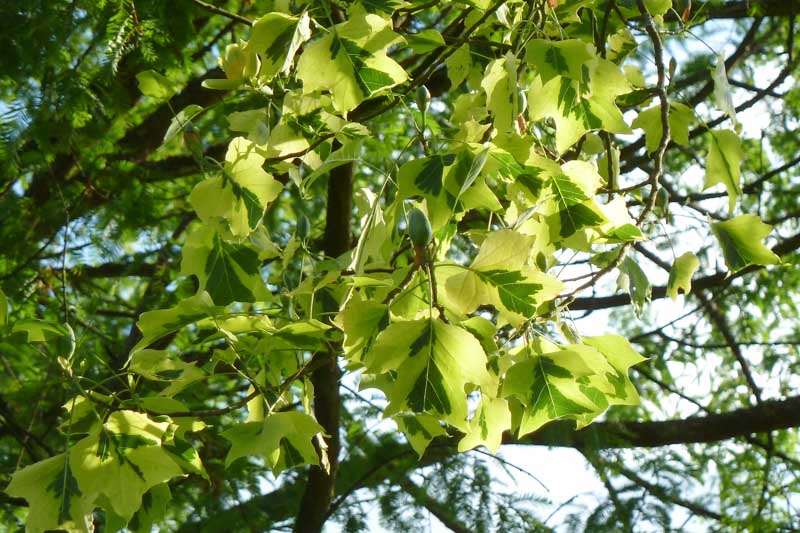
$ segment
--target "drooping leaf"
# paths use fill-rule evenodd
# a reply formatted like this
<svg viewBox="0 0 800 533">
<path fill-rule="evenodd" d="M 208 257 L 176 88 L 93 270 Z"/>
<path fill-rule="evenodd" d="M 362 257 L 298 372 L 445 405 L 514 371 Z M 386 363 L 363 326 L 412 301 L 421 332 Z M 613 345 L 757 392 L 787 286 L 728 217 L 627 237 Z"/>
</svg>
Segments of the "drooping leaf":
<svg viewBox="0 0 800 533">
<path fill-rule="evenodd" d="M 729 213 L 733 212 L 737 198 L 742 192 L 740 185 L 740 167 L 744 154 L 739 136 L 729 129 L 709 132 L 709 150 L 706 165 L 706 176 L 704 190 L 720 183 L 724 184 L 729 197 Z"/>
<path fill-rule="evenodd" d="M 737 119 L 736 110 L 733 102 L 732 93 L 728 80 L 725 63 L 725 56 L 721 53 L 717 55 L 717 61 L 712 73 L 712 78 L 714 82 L 714 101 L 717 108 L 725 113 L 731 120 L 735 131 L 740 131 L 741 125 Z"/>
<path fill-rule="evenodd" d="M 465 330 L 436 319 L 395 322 L 379 335 L 372 349 L 364 358 L 367 373 L 378 374 L 395 371 L 396 375 L 384 416 L 407 412 L 433 414 L 461 430 L 467 430 L 467 408 L 465 387 L 469 384 L 478 385 L 486 383 L 489 377 L 486 368 L 486 356 L 479 342 Z"/>
<path fill-rule="evenodd" d="M 509 51 L 504 58 L 494 60 L 487 66 L 485 74 L 481 82 L 481 86 L 486 93 L 487 108 L 492 114 L 494 126 L 500 133 L 512 130 L 517 121 L 517 117 L 521 110 L 521 103 L 518 97 L 518 88 L 516 70 L 516 57 Z"/>
<path fill-rule="evenodd" d="M 699 261 L 696 255 L 691 252 L 687 252 L 676 258 L 670 272 L 667 288 L 667 293 L 674 302 L 677 298 L 680 290 L 685 294 L 689 294 L 691 290 L 691 280 L 699 265 Z"/>
<path fill-rule="evenodd" d="M 23 498 L 28 501 L 29 507 L 26 523 L 26 532 L 39 533 L 54 529 L 65 529 L 71 533 L 87 533 L 94 530 L 92 523 L 93 496 L 80 488 L 65 454 L 59 454 L 16 471 L 12 476 L 11 483 L 4 490 L 10 496 Z"/>
<path fill-rule="evenodd" d="M 307 94 L 317 91 L 329 91 L 334 105 L 339 112 L 346 113 L 354 108 L 365 99 L 405 81 L 408 77 L 402 67 L 387 55 L 387 48 L 403 39 L 391 30 L 391 21 L 375 14 L 367 14 L 360 6 L 351 10 L 347 21 L 333 26 L 325 36 L 307 46 L 300 57 L 297 67 L 297 77 L 303 81 L 303 93 Z"/>
<path fill-rule="evenodd" d="M 630 296 L 633 309 L 636 315 L 640 315 L 645 304 L 650 301 L 652 292 L 650 281 L 645 273 L 638 264 L 630 257 L 626 257 L 619 266 L 621 278 L 626 281 L 623 283 Z"/>
<path fill-rule="evenodd" d="M 748 214 L 739 216 L 729 220 L 712 224 L 711 229 L 720 244 L 726 265 L 733 273 L 751 264 L 764 265 L 770 265 L 779 263 L 780 259 L 777 255 L 763 245 L 763 239 L 768 235 L 772 228 L 769 224 L 764 224 L 758 216 Z"/>
<path fill-rule="evenodd" d="M 305 464 L 318 464 L 319 458 L 311 441 L 317 433 L 323 432 L 323 428 L 309 415 L 299 412 L 272 413 L 261 422 L 250 422 L 237 425 L 223 432 L 222 436 L 232 443 L 226 459 L 226 467 L 238 458 L 250 455 L 262 456 L 275 475 L 287 469 Z"/>
</svg>

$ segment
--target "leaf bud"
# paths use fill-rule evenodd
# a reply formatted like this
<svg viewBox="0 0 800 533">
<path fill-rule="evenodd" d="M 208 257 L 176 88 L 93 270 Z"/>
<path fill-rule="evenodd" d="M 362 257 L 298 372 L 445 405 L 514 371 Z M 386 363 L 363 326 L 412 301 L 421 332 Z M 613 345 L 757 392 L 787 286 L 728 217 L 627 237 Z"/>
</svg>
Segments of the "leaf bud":
<svg viewBox="0 0 800 533">
<path fill-rule="evenodd" d="M 427 216 L 419 208 L 412 208 L 408 213 L 408 234 L 412 243 L 416 247 L 425 247 L 430 243 L 433 237 L 432 228 Z"/>
<path fill-rule="evenodd" d="M 416 96 L 417 105 L 421 113 L 425 114 L 428 110 L 431 99 L 430 93 L 426 86 L 422 85 L 417 87 Z"/>
</svg>

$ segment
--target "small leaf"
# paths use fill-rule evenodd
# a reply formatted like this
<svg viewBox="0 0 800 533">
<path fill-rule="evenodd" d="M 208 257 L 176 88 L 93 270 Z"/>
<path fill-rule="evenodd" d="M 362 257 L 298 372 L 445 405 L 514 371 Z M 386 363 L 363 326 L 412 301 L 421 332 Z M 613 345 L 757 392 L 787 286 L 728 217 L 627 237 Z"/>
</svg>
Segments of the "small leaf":
<svg viewBox="0 0 800 533">
<path fill-rule="evenodd" d="M 740 167 L 744 154 L 739 136 L 731 130 L 722 130 L 720 131 L 710 131 L 709 136 L 709 151 L 707 159 L 706 176 L 704 190 L 722 182 L 729 195 L 729 213 L 733 212 L 737 197 L 742 193 L 740 186 Z"/>
<path fill-rule="evenodd" d="M 204 109 L 198 105 L 192 104 L 187 106 L 183 109 L 171 120 L 170 125 L 166 133 L 162 142 L 167 143 L 184 131 L 194 118 L 201 113 Z"/>
<path fill-rule="evenodd" d="M 732 273 L 752 264 L 769 265 L 780 263 L 780 259 L 777 255 L 763 245 L 762 241 L 768 235 L 772 228 L 769 224 L 764 224 L 758 216 L 749 214 L 739 216 L 729 220 L 712 224 L 711 229 L 719 242 L 722 249 L 725 262 Z"/>
<path fill-rule="evenodd" d="M 147 70 L 136 75 L 139 84 L 139 88 L 143 95 L 158 99 L 168 99 L 177 92 L 177 87 L 174 83 L 164 76 L 153 70 Z"/>
<path fill-rule="evenodd" d="M 719 110 L 723 111 L 731 120 L 735 131 L 739 132 L 741 129 L 741 124 L 737 121 L 736 110 L 733 102 L 731 89 L 728 80 L 725 63 L 725 58 L 723 54 L 718 54 L 716 65 L 712 72 L 712 76 L 714 83 L 714 98 L 715 104 Z"/>
<path fill-rule="evenodd" d="M 635 261 L 629 257 L 626 256 L 619 268 L 621 274 L 627 277 L 628 283 L 628 289 L 635 314 L 639 317 L 645 304 L 650 301 L 652 289 L 648 277 Z"/>
<path fill-rule="evenodd" d="M 696 255 L 691 252 L 686 252 L 676 259 L 670 272 L 667 288 L 667 293 L 674 302 L 677 298 L 680 289 L 687 295 L 691 290 L 691 281 L 692 277 L 699 266 L 699 261 Z"/>
</svg>

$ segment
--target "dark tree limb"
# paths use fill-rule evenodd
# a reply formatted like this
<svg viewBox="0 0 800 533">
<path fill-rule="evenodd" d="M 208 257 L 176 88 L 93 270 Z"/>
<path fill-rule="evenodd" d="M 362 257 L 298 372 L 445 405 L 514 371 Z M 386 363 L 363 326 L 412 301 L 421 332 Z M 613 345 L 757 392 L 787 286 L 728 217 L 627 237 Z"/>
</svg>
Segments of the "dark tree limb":
<svg viewBox="0 0 800 533">
<path fill-rule="evenodd" d="M 314 415 L 327 434 L 325 438 L 329 467 L 328 472 L 319 466 L 312 466 L 309 471 L 308 480 L 295 523 L 294 531 L 300 533 L 315 533 L 321 531 L 325 521 L 333 498 L 340 447 L 339 429 L 340 425 L 340 401 L 339 384 L 340 374 L 337 355 L 339 348 L 331 346 L 331 354 L 320 352 L 314 358 L 324 357 L 328 358 L 327 364 L 315 371 L 310 377 L 314 388 Z M 326 256 L 336 258 L 351 248 L 351 236 L 352 202 L 354 175 L 354 163 L 348 163 L 332 170 L 329 177 L 324 239 L 322 247 Z M 338 143 L 334 143 L 335 150 Z"/>
<path fill-rule="evenodd" d="M 614 421 L 595 423 L 579 431 L 574 430 L 574 423 L 567 421 L 552 422 L 533 434 L 517 438 L 509 434 L 504 435 L 504 444 L 538 445 L 592 449 L 655 447 L 684 444 L 716 442 L 736 438 L 744 438 L 753 434 L 800 427 L 800 395 L 780 400 L 766 400 L 756 406 L 723 413 L 692 417 L 684 419 L 650 422 Z"/>
<path fill-rule="evenodd" d="M 432 514 L 446 527 L 455 533 L 470 533 L 473 531 L 462 523 L 446 505 L 431 496 L 424 488 L 417 485 L 407 477 L 400 480 L 400 487 L 414 500 L 416 504 L 426 509 Z"/>
</svg>

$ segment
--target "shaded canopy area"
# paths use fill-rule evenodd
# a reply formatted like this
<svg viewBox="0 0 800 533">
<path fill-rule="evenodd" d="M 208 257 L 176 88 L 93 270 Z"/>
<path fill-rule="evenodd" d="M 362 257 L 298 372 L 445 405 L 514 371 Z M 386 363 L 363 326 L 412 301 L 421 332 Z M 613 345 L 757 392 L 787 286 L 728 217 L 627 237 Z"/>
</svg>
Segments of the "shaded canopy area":
<svg viewBox="0 0 800 533">
<path fill-rule="evenodd" d="M 665 53 L 676 59 L 666 91 L 701 117 L 686 133 L 686 142 L 666 144 L 654 220 L 643 224 L 649 239 L 632 244 L 630 253 L 653 286 L 643 312 L 635 317 L 628 292 L 603 278 L 573 296 L 565 322 L 581 333 L 609 320 L 648 360 L 631 371 L 643 405 L 611 408 L 602 420 L 576 432 L 573 421 L 556 421 L 529 435 L 503 434 L 503 445 L 572 447 L 580 451 L 607 489 L 592 508 L 566 503 L 555 519 L 547 519 L 562 502 L 544 502 L 544 494 L 521 494 L 492 480 L 505 459 L 478 452 L 457 453 L 457 436 L 439 436 L 420 459 L 402 435 L 380 420 L 384 404 L 335 374 L 314 373 L 318 421 L 342 441 L 335 479 L 315 469 L 295 469 L 272 479 L 258 460 L 223 463 L 229 443 L 217 434 L 197 433 L 194 441 L 209 477 L 185 476 L 171 481 L 167 523 L 178 531 L 263 530 L 292 527 L 297 516 L 334 521 L 352 531 L 367 530 L 378 518 L 386 528 L 411 530 L 430 514 L 452 531 L 531 530 L 567 525 L 593 530 L 681 527 L 675 517 L 685 517 L 695 528 L 769 530 L 800 528 L 798 446 L 800 365 L 800 269 L 796 268 L 800 243 L 797 53 L 795 22 L 800 2 L 775 0 L 714 2 L 676 0 L 663 20 Z M 14 470 L 64 451 L 64 403 L 98 384 L 117 392 L 130 387 L 123 367 L 142 335 L 134 325 L 142 312 L 167 308 L 197 292 L 197 279 L 181 275 L 181 247 L 197 216 L 189 200 L 192 189 L 204 178 L 206 161 L 224 159 L 231 133 L 229 114 L 261 105 L 268 108 L 279 93 L 208 90 L 202 82 L 226 77 L 216 61 L 227 45 L 247 37 L 251 22 L 281 2 L 233 0 L 212 5 L 198 0 L 118 0 L 99 2 L 10 2 L 0 8 L 0 141 L 0 287 L 10 301 L 10 323 L 31 318 L 70 325 L 75 337 L 53 344 L 19 344 L 7 336 L 0 343 L 0 486 L 6 487 Z M 326 173 L 301 195 L 297 176 L 309 171 L 299 157 L 282 157 L 272 174 L 290 191 L 271 205 L 262 222 L 280 249 L 303 231 L 308 252 L 335 258 L 351 248 L 355 234 L 354 189 L 377 186 L 376 169 L 389 169 L 391 160 L 425 155 L 426 147 L 403 148 L 415 138 L 413 112 L 388 96 L 365 99 L 346 116 L 374 131 L 358 158 Z M 722 48 L 735 108 L 742 121 L 743 156 L 739 212 L 755 214 L 774 228 L 766 243 L 782 263 L 772 266 L 751 265 L 730 273 L 708 229 L 708 223 L 729 219 L 727 193 L 720 189 L 701 190 L 708 130 L 730 119 L 715 109 L 713 71 L 717 58 L 702 42 Z M 464 85 L 453 87 L 443 64 L 455 46 L 470 42 L 484 59 L 502 57 L 512 43 L 464 34 L 477 19 L 472 4 L 363 2 L 390 6 L 394 30 L 407 37 L 430 27 L 444 34 L 444 46 L 391 49 L 390 54 L 412 74 L 403 87 L 427 86 L 434 99 L 429 118 L 434 135 L 451 136 L 461 125 L 450 122 Z M 641 186 L 658 166 L 640 129 L 632 135 L 611 136 L 619 146 L 619 188 L 634 213 L 649 201 Z M 231 425 L 225 406 L 251 393 L 234 366 L 217 365 L 218 378 L 180 398 L 191 410 L 207 409 L 207 425 Z M 634 2 L 596 0 L 585 4 L 624 22 L 640 44 L 635 57 L 648 78 L 655 74 L 653 41 L 644 18 L 630 14 Z M 162 143 L 176 113 L 189 105 L 201 105 L 199 155 L 178 142 Z M 674 304 L 668 301 L 668 280 L 674 258 L 690 248 L 702 264 L 691 283 L 691 292 Z M 142 97 L 135 75 L 149 69 L 168 74 L 180 89 L 168 102 Z M 177 344 L 182 361 L 207 365 L 220 345 L 185 351 L 176 333 L 156 342 L 155 349 Z M 26 500 L 0 493 L 0 523 L 23 523 Z M 460 220 L 459 233 L 489 227 L 492 215 L 476 209 Z M 281 264 L 285 286 L 296 287 L 304 277 L 302 260 Z M 578 20 L 604 44 L 604 22 L 587 9 Z M 568 274 L 588 268 L 588 255 L 560 257 Z M 654 93 L 618 103 L 632 117 Z M 80 353 L 76 380 L 58 357 Z M 351 2 L 329 2 L 333 21 Z M 566 160 L 578 158 L 580 147 L 560 155 Z M 516 465 L 535 474 L 536 465 Z"/>
</svg>

